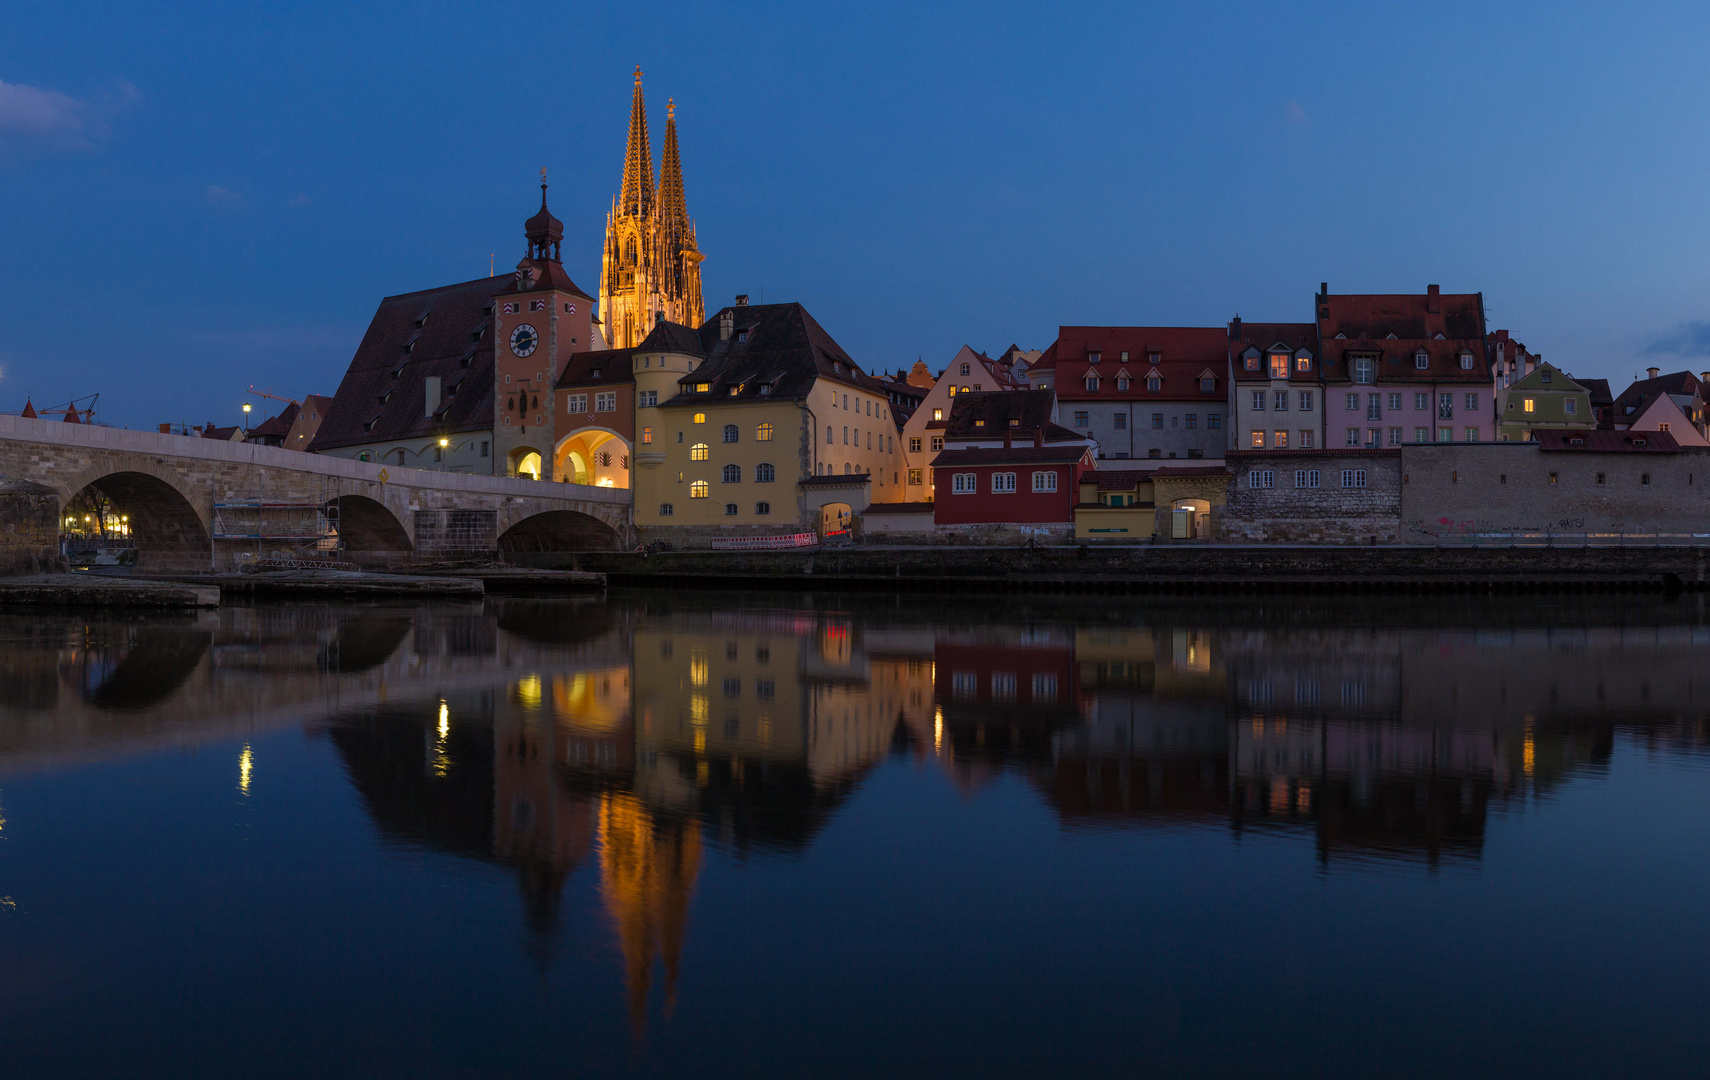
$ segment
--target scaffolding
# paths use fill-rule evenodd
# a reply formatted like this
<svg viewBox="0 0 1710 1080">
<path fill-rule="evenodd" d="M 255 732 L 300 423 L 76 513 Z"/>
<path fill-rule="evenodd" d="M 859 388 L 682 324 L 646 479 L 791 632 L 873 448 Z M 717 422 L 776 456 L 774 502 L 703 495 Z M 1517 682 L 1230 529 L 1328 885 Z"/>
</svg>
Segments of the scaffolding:
<svg viewBox="0 0 1710 1080">
<path fill-rule="evenodd" d="M 339 530 L 339 492 L 335 479 L 324 477 L 316 498 L 289 497 L 286 492 L 258 489 L 231 494 L 213 502 L 212 540 L 217 543 L 253 545 L 251 551 L 237 555 L 238 559 L 324 563 L 340 562 L 344 546 Z"/>
</svg>

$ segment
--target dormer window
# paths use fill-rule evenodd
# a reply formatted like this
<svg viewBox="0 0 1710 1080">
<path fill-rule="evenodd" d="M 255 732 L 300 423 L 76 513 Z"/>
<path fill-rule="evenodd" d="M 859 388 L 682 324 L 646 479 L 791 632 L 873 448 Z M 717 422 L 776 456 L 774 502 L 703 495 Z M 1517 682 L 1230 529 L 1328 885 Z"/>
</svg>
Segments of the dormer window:
<svg viewBox="0 0 1710 1080">
<path fill-rule="evenodd" d="M 1644 447 L 1648 445 L 1647 439 L 1643 437 L 1636 437 L 1632 439 L 1632 445 L 1636 447 Z"/>
<path fill-rule="evenodd" d="M 1295 371 L 1298 373 L 1309 373 L 1311 366 L 1311 355 L 1303 349 L 1295 355 Z"/>
<path fill-rule="evenodd" d="M 1569 439 L 1570 445 L 1577 446 L 1584 446 L 1584 439 L 1580 436 L 1574 436 Z"/>
<path fill-rule="evenodd" d="M 1090 373 L 1086 376 L 1084 384 L 1087 391 L 1094 392 L 1098 390 L 1100 381 L 1096 373 Z"/>
<path fill-rule="evenodd" d="M 1414 362 L 1416 370 L 1426 370 L 1429 365 L 1429 357 L 1427 351 L 1420 350 L 1414 354 Z"/>
<path fill-rule="evenodd" d="M 1371 384 L 1374 380 L 1375 363 L 1372 357 L 1359 357 L 1352 360 L 1353 378 L 1354 382 L 1360 384 Z"/>
<path fill-rule="evenodd" d="M 1019 418 L 1010 418 L 1008 422 L 1010 427 L 1019 427 Z"/>
<path fill-rule="evenodd" d="M 834 374 L 842 375 L 843 371 L 841 363 L 834 362 Z"/>
<path fill-rule="evenodd" d="M 1200 389 L 1202 393 L 1211 393 L 1215 392 L 1216 381 L 1214 376 L 1206 375 L 1201 377 L 1199 381 Z"/>
<path fill-rule="evenodd" d="M 1161 391 L 1161 377 L 1154 372 L 1146 378 L 1146 387 L 1149 392 L 1156 393 Z"/>
<path fill-rule="evenodd" d="M 1129 390 L 1130 382 L 1127 372 L 1123 372 L 1118 375 L 1116 382 L 1116 388 L 1118 392 L 1125 393 Z"/>
<path fill-rule="evenodd" d="M 745 329 L 737 332 L 737 342 L 746 342 L 748 339 L 748 331 Z"/>
<path fill-rule="evenodd" d="M 706 393 L 710 392 L 710 383 L 702 382 L 694 384 L 694 391 L 697 393 Z"/>
<path fill-rule="evenodd" d="M 1472 370 L 1474 365 L 1474 356 L 1469 352 L 1462 352 L 1460 355 L 1460 366 L 1462 370 Z"/>
<path fill-rule="evenodd" d="M 1101 358 L 1101 353 L 1098 351 L 1088 351 L 1087 356 L 1088 362 L 1092 364 L 1096 364 L 1100 362 Z"/>
<path fill-rule="evenodd" d="M 973 423 L 975 428 L 980 428 L 985 426 L 985 419 L 975 419 Z"/>
<path fill-rule="evenodd" d="M 1255 371 L 1259 370 L 1260 354 L 1256 349 L 1248 349 L 1243 355 L 1244 369 L 1248 371 Z"/>
<path fill-rule="evenodd" d="M 772 392 L 773 388 L 773 384 L 769 383 L 763 383 L 759 388 L 759 393 L 763 396 L 769 396 Z"/>
<path fill-rule="evenodd" d="M 1270 377 L 1274 379 L 1284 379 L 1288 378 L 1289 358 L 1287 352 L 1280 351 L 1269 354 L 1268 364 Z"/>
<path fill-rule="evenodd" d="M 596 379 L 601 377 L 602 369 L 598 368 L 594 368 L 591 373 L 591 377 Z"/>
</svg>

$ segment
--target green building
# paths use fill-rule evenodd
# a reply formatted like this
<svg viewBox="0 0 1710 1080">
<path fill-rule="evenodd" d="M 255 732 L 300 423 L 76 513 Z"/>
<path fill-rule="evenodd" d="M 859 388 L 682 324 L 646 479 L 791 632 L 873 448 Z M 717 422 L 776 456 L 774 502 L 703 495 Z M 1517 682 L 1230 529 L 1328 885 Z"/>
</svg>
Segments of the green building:
<svg viewBox="0 0 1710 1080">
<path fill-rule="evenodd" d="M 1596 418 L 1591 406 L 1589 390 L 1548 363 L 1539 363 L 1536 369 L 1498 393 L 1498 437 L 1500 441 L 1533 441 L 1532 431 L 1539 428 L 1593 430 L 1596 426 Z"/>
</svg>

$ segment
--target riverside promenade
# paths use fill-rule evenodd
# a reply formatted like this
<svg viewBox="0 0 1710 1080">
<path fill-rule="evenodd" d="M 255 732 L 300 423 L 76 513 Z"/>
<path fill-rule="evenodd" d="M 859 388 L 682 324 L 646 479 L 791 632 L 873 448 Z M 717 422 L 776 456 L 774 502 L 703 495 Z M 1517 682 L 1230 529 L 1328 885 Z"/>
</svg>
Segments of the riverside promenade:
<svg viewBox="0 0 1710 1080">
<path fill-rule="evenodd" d="M 674 551 L 651 553 L 579 553 L 573 557 L 575 569 L 603 572 L 612 586 L 815 588 L 915 592 L 1172 593 L 1286 591 L 1343 593 L 1381 591 L 1410 592 L 1704 590 L 1710 587 L 1710 549 L 1695 547 L 1474 548 L 1393 545 L 1389 546 L 1217 545 L 1116 547 L 1070 546 L 1023 548 L 882 545 L 771 552 Z"/>
</svg>

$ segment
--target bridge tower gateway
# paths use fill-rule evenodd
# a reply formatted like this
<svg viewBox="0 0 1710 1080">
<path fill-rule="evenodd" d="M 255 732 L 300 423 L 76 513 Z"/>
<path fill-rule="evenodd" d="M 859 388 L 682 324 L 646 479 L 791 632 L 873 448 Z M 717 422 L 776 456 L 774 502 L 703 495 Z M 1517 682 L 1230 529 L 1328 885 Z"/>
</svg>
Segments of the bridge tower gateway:
<svg viewBox="0 0 1710 1080">
<path fill-rule="evenodd" d="M 546 173 L 543 168 L 541 209 L 525 223 L 527 251 L 517 265 L 513 280 L 496 294 L 494 302 L 495 349 L 494 402 L 495 474 L 551 481 L 556 441 L 554 388 L 571 353 L 589 350 L 594 301 L 567 276 L 561 263 L 562 223 L 548 211 Z"/>
</svg>

